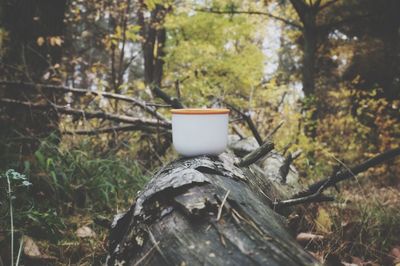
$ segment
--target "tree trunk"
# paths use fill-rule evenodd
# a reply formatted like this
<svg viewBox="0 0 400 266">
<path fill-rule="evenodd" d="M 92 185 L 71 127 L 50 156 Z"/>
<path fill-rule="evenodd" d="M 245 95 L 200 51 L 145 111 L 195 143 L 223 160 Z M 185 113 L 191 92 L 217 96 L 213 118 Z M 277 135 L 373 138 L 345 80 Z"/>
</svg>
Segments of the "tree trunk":
<svg viewBox="0 0 400 266">
<path fill-rule="evenodd" d="M 64 29 L 64 13 L 66 5 L 66 0 L 47 0 L 33 1 L 15 0 L 13 1 L 5 1 L 0 5 L 3 9 L 1 20 L 8 35 L 5 42 L 5 47 L 0 72 L 2 79 L 37 82 L 42 79 L 47 70 L 50 77 L 57 74 L 48 70 L 61 60 L 61 40 Z M 35 111 L 27 109 L 22 109 L 17 106 L 2 106 L 0 108 L 0 138 L 5 142 L 0 144 L 0 157 L 4 157 L 9 160 L 17 160 L 22 158 L 12 158 L 11 154 L 28 155 L 36 150 L 38 143 L 37 138 L 46 137 L 52 132 L 58 131 L 58 117 L 56 112 L 49 106 L 48 110 L 42 111 Z M 52 93 L 44 93 L 40 91 L 28 92 L 3 85 L 0 89 L 0 97 L 24 101 L 30 100 L 35 101 L 49 101 L 57 102 L 57 97 Z M 5 158 L 2 163 L 8 164 Z M 56 44 L 53 40 L 58 40 Z"/>
<path fill-rule="evenodd" d="M 279 169 L 284 160 L 279 154 L 272 152 L 258 164 L 242 168 L 235 166 L 236 157 L 231 153 L 225 153 L 218 156 L 205 156 L 178 159 L 161 169 L 140 193 L 134 205 L 125 214 L 116 216 L 112 225 L 109 240 L 109 255 L 106 260 L 108 265 L 161 265 L 314 265 L 319 264 L 296 243 L 285 227 L 285 218 L 271 208 L 273 200 L 287 198 L 296 191 L 297 172 L 291 168 L 287 177 L 283 178 Z M 249 147 L 248 143 L 236 145 L 234 150 L 241 153 Z M 252 145 L 256 148 L 257 143 L 253 141 Z"/>
<path fill-rule="evenodd" d="M 317 134 L 316 132 L 318 109 L 317 111 L 318 101 L 315 92 L 316 61 L 317 43 L 317 39 L 316 18 L 314 13 L 311 10 L 304 15 L 303 42 L 303 55 L 302 78 L 302 84 L 303 90 L 305 97 L 305 101 L 304 108 L 309 118 L 305 125 L 305 134 L 311 138 L 315 138 Z"/>
</svg>

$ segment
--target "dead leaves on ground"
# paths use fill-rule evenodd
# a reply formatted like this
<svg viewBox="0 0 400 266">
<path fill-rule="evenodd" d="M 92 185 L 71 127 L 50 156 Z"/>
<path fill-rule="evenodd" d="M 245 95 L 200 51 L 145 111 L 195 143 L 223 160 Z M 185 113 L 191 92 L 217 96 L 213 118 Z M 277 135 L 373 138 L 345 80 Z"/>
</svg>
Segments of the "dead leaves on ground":
<svg viewBox="0 0 400 266">
<path fill-rule="evenodd" d="M 35 264 L 40 264 L 45 265 L 45 264 L 53 262 L 57 260 L 57 258 L 46 254 L 41 251 L 40 250 L 34 239 L 28 236 L 24 236 L 22 240 L 23 242 L 23 253 L 25 257 L 30 263 Z"/>
</svg>

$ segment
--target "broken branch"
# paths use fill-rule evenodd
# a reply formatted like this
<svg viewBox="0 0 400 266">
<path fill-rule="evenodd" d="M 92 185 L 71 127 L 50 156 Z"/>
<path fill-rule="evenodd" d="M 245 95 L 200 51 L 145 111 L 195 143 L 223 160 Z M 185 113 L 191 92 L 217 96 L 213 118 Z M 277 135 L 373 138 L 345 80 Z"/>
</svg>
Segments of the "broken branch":
<svg viewBox="0 0 400 266">
<path fill-rule="evenodd" d="M 283 183 L 286 183 L 286 179 L 290 169 L 290 165 L 291 165 L 293 161 L 293 157 L 291 153 L 289 152 L 282 165 L 279 169 L 280 174 L 282 178 Z"/>
<path fill-rule="evenodd" d="M 20 88 L 36 88 L 40 89 L 41 88 L 48 89 L 57 90 L 65 92 L 69 92 L 79 94 L 90 94 L 116 100 L 120 100 L 132 103 L 142 109 L 146 112 L 158 119 L 164 121 L 169 121 L 153 108 L 148 105 L 143 101 L 135 98 L 120 94 L 90 90 L 86 89 L 68 87 L 59 85 L 55 85 L 39 84 L 22 82 L 8 81 L 0 81 L 0 85 L 12 86 Z"/>
<path fill-rule="evenodd" d="M 152 90 L 155 96 L 161 99 L 166 103 L 170 105 L 174 108 L 176 109 L 180 109 L 184 108 L 184 105 L 176 98 L 174 98 L 170 96 L 163 91 L 157 86 L 153 86 Z"/>
<path fill-rule="evenodd" d="M 282 126 L 284 124 L 284 120 L 281 120 L 283 121 L 279 121 L 281 122 L 269 133 L 268 134 L 266 138 L 266 139 L 270 139 Z"/>
<path fill-rule="evenodd" d="M 71 135 L 89 135 L 89 136 L 107 133 L 125 132 L 130 131 L 142 131 L 151 133 L 155 133 L 159 131 L 159 129 L 155 127 L 151 126 L 146 126 L 138 124 L 137 125 L 133 125 L 117 126 L 113 127 L 99 128 L 91 130 L 85 130 L 67 131 L 63 131 L 62 134 Z"/>
<path fill-rule="evenodd" d="M 245 120 L 253 135 L 257 141 L 260 146 L 263 144 L 263 141 L 254 123 L 253 122 L 249 113 L 246 113 L 242 111 L 238 108 L 222 100 L 222 102 L 234 111 L 241 115 L 244 120 Z"/>
<path fill-rule="evenodd" d="M 136 118 L 124 115 L 120 115 L 99 111 L 90 112 L 80 109 L 76 109 L 66 106 L 62 106 L 51 103 L 47 104 L 35 103 L 23 101 L 13 100 L 15 99 L 1 98 L 0 102 L 7 104 L 19 105 L 28 108 L 43 110 L 49 110 L 47 109 L 52 108 L 57 112 L 62 114 L 71 115 L 79 117 L 84 117 L 85 119 L 89 119 L 96 118 L 105 119 L 113 121 L 126 123 L 143 126 L 159 127 L 160 128 L 170 129 L 172 125 L 168 122 L 160 121 L 154 119 Z"/>
<path fill-rule="evenodd" d="M 274 145 L 272 142 L 268 141 L 266 141 L 266 142 L 256 149 L 241 159 L 237 166 L 241 167 L 245 167 L 250 165 L 254 163 L 274 149 Z"/>
<path fill-rule="evenodd" d="M 333 174 L 329 177 L 325 179 L 319 181 L 309 186 L 307 190 L 298 193 L 288 200 L 281 201 L 274 203 L 274 207 L 286 207 L 304 203 L 314 202 L 324 200 L 322 201 L 330 200 L 331 198 L 322 194 L 323 191 L 330 187 L 335 186 L 339 182 L 348 179 L 377 165 L 393 158 L 400 155 L 400 148 L 395 148 L 378 155 L 365 161 L 364 162 L 349 169 L 344 169 Z"/>
</svg>

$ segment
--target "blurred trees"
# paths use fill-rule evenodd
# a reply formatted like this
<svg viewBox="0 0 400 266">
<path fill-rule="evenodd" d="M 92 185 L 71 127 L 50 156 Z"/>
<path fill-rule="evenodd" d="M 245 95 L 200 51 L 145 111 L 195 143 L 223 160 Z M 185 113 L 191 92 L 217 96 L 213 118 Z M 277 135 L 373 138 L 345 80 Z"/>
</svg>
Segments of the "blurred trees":
<svg viewBox="0 0 400 266">
<path fill-rule="evenodd" d="M 17 0 L 2 1 L 1 8 L 1 40 L 2 45 L 0 53 L 2 58 L 0 71 L 1 79 L 5 79 L 38 82 L 46 80 L 50 82 L 57 82 L 61 81 L 57 73 L 60 64 L 64 30 L 64 14 L 66 7 L 66 0 L 21 1 Z M 29 154 L 37 148 L 38 143 L 34 138 L 47 136 L 52 132 L 58 130 L 58 115 L 50 108 L 44 111 L 37 111 L 10 105 L 0 107 L 1 114 L 0 119 L 0 136 L 1 140 L 0 149 L 10 156 L 14 150 L 19 155 Z M 52 93 L 39 94 L 31 91 L 23 91 L 13 88 L 0 88 L 1 97 L 27 101 L 36 100 L 45 102 L 49 99 L 55 102 L 59 101 L 58 96 Z M 18 138 L 19 145 L 13 145 Z"/>
<path fill-rule="evenodd" d="M 58 189 L 68 191 L 67 202 L 73 201 L 75 190 L 96 200 L 100 188 L 103 199 L 127 186 L 135 186 L 123 179 L 138 166 L 132 160 L 146 170 L 163 163 L 175 154 L 170 153 L 169 108 L 192 107 L 216 107 L 229 103 L 253 119 L 262 139 L 284 120 L 283 125 L 274 140 L 276 148 L 287 153 L 303 150 L 302 157 L 296 162 L 302 177 L 312 178 L 328 175 L 336 168 L 400 145 L 400 2 L 396 0 L 291 0 L 248 1 L 230 0 L 183 1 L 161 0 L 38 0 L 34 1 L 6 0 L 1 3 L 0 52 L 1 56 L 0 81 L 0 168 L 39 169 L 37 192 L 52 196 Z M 378 187 L 382 184 L 398 185 L 399 166 L 388 162 L 367 174 Z M 51 151 L 39 150 L 32 156 L 38 145 L 52 131 L 67 152 Z M 232 111 L 231 120 L 247 135 L 251 135 L 242 116 Z M 46 184 L 57 189 L 42 190 Z M 122 199 L 133 194 L 124 191 Z M 123 169 L 121 160 L 131 167 Z M 140 183 L 133 176 L 132 183 Z M 105 161 L 99 159 L 108 157 L 113 158 Z M 91 193 L 82 192 L 87 187 Z"/>
<path fill-rule="evenodd" d="M 233 103 L 253 116 L 262 136 L 282 120 L 287 121 L 279 145 L 319 152 L 362 152 L 361 142 L 371 141 L 370 151 L 380 149 L 383 142 L 387 145 L 398 135 L 399 61 L 399 19 L 397 15 L 398 3 L 394 0 L 386 0 L 381 3 L 370 0 L 319 0 L 309 1 L 297 0 L 256 2 L 246 1 L 208 1 L 199 3 L 191 1 L 152 0 L 84 1 L 76 0 L 57 4 L 57 8 L 47 2 L 38 1 L 21 20 L 11 15 L 24 10 L 19 1 L 9 1 L 2 15 L 4 26 L 2 30 L 3 52 L 2 79 L 43 83 L 57 83 L 98 92 L 112 92 L 130 96 L 140 100 L 142 105 L 132 105 L 105 97 L 70 93 L 55 97 L 51 89 L 35 91 L 23 100 L 34 102 L 45 98 L 52 103 L 62 103 L 77 109 L 108 112 L 142 119 L 168 117 L 166 106 L 215 106 L 221 100 Z M 62 117 L 61 131 L 87 130 L 117 128 L 125 125 L 119 122 L 86 118 L 75 112 L 74 116 Z M 161 156 L 170 145 L 169 136 L 144 132 L 128 133 L 133 142 L 149 143 L 148 153 L 141 153 L 145 158 L 156 150 Z M 100 136 L 109 148 L 118 148 L 117 132 Z M 44 18 L 40 17 L 41 7 L 53 15 Z M 270 64 L 275 70 L 266 74 L 265 64 Z M 27 43 L 31 44 L 24 52 L 18 43 Z M 13 87 L 14 93 L 28 90 Z M 279 46 L 271 53 L 266 51 L 275 45 Z M 19 72 L 13 72 L 8 65 L 13 65 Z M 52 111 L 53 117 L 56 122 L 57 113 Z M 146 147 L 134 147 L 135 152 Z M 14 105 L 14 113 L 21 109 Z M 33 28 L 27 33 L 28 26 Z"/>
</svg>

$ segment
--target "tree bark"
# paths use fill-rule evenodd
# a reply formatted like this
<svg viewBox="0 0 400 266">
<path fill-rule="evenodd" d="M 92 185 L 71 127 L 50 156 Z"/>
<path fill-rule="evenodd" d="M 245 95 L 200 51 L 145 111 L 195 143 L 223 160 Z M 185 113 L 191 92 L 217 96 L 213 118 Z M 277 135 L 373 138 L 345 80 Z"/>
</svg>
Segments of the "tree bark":
<svg viewBox="0 0 400 266">
<path fill-rule="evenodd" d="M 316 16 L 312 11 L 308 11 L 304 16 L 304 20 L 305 22 L 303 30 L 303 55 L 302 78 L 302 82 L 303 90 L 306 100 L 304 108 L 308 114 L 310 118 L 305 124 L 305 134 L 311 138 L 315 138 L 317 134 L 316 122 L 318 114 L 318 102 L 315 90 L 316 67 L 317 39 Z"/>
<path fill-rule="evenodd" d="M 181 158 L 167 165 L 156 174 L 139 195 L 134 205 L 124 215 L 117 215 L 111 226 L 109 241 L 109 255 L 107 259 L 107 265 L 118 265 L 122 263 L 126 265 L 297 265 L 318 265 L 316 261 L 296 243 L 285 227 L 285 218 L 275 212 L 271 207 L 276 199 L 286 198 L 297 190 L 296 185 L 297 172 L 292 168 L 288 172 L 287 183 L 283 183 L 279 168 L 284 161 L 283 157 L 273 151 L 257 165 L 240 168 L 235 166 L 236 157 L 230 152 L 215 156 L 203 156 L 191 158 Z M 257 143 L 243 139 L 244 145 L 234 144 L 237 149 L 247 149 L 254 144 L 252 149 L 257 147 Z"/>
<path fill-rule="evenodd" d="M 306 135 L 312 138 L 316 138 L 316 122 L 318 113 L 317 106 L 318 101 L 316 98 L 315 89 L 316 67 L 316 59 L 318 36 L 317 22 L 316 21 L 319 9 L 320 1 L 316 2 L 315 5 L 311 4 L 306 4 L 305 1 L 299 0 L 290 0 L 291 3 L 296 12 L 299 17 L 302 24 L 303 45 L 302 72 L 302 85 L 305 98 L 304 106 L 303 108 L 309 118 L 306 122 L 304 127 L 304 131 Z"/>
</svg>

